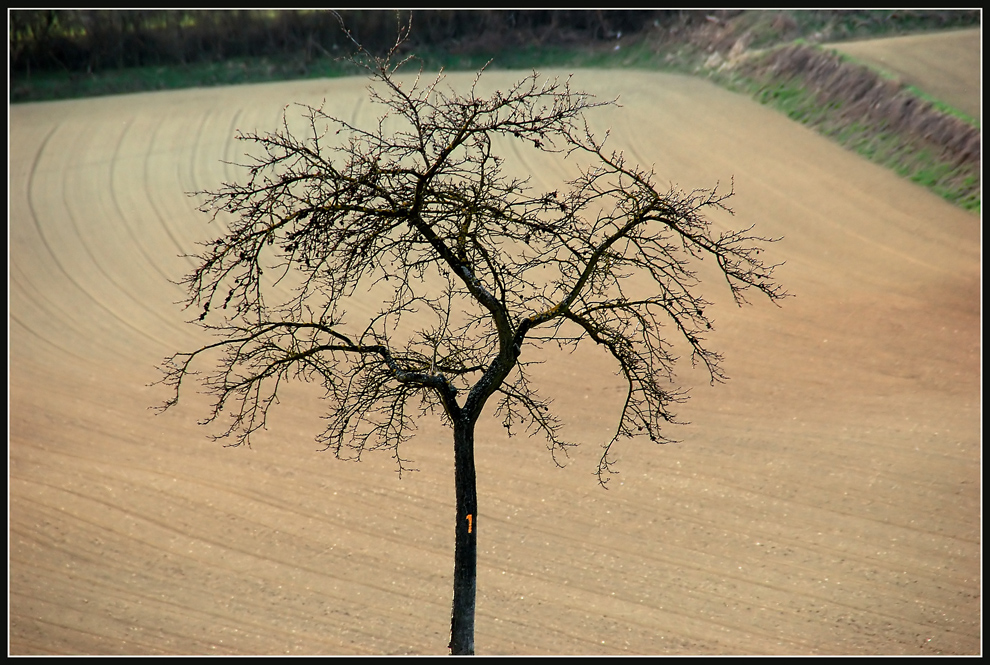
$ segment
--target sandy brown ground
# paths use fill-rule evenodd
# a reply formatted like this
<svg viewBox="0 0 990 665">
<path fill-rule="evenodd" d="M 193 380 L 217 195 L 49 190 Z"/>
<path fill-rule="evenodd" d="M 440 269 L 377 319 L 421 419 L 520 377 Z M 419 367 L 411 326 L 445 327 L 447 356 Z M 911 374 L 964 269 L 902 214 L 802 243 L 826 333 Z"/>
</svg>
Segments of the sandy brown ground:
<svg viewBox="0 0 990 665">
<path fill-rule="evenodd" d="M 681 379 L 695 391 L 679 415 L 692 423 L 671 432 L 683 442 L 660 447 L 636 440 L 624 444 L 611 490 L 599 489 L 592 474 L 622 394 L 611 365 L 593 350 L 556 358 L 543 384 L 582 446 L 560 470 L 538 440 L 506 439 L 493 419 L 479 437 L 480 544 L 477 646 L 481 654 L 971 654 L 981 652 L 980 220 L 756 104 L 699 80 L 653 73 L 579 72 L 575 85 L 605 96 L 622 93 L 623 108 L 592 118 L 632 159 L 656 164 L 659 178 L 695 188 L 735 179 L 737 217 L 724 221 L 786 238 L 772 248 L 792 297 L 779 309 L 763 301 L 738 310 L 716 282 L 716 346 L 726 354 L 730 383 L 713 388 L 686 364 Z M 218 161 L 240 156 L 233 129 L 273 128 L 285 102 L 320 100 L 347 118 L 369 114 L 361 80 L 291 83 L 16 106 L 11 108 L 10 245 L 10 651 L 19 654 L 435 654 L 447 652 L 452 566 L 453 484 L 449 433 L 428 419 L 406 452 L 421 471 L 398 478 L 387 454 L 349 465 L 316 450 L 321 404 L 304 387 L 287 391 L 268 434 L 251 449 L 224 449 L 194 423 L 205 411 L 195 396 L 162 417 L 147 410 L 167 394 L 149 386 L 161 357 L 202 340 L 173 303 L 183 294 L 168 282 L 190 267 L 179 255 L 210 232 L 185 192 L 239 176 Z M 561 170 L 526 153 L 515 161 L 541 187 L 555 187 Z M 492 72 L 488 83 L 502 86 L 510 75 Z"/>
</svg>

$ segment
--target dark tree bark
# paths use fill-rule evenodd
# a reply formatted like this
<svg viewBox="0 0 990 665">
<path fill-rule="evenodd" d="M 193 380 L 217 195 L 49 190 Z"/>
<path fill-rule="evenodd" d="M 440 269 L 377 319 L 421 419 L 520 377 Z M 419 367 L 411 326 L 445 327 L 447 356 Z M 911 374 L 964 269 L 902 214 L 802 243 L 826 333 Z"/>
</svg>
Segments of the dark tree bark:
<svg viewBox="0 0 990 665">
<path fill-rule="evenodd" d="M 455 422 L 454 432 L 455 480 L 456 510 L 454 575 L 450 651 L 454 655 L 474 655 L 475 608 L 477 585 L 477 557 L 478 511 L 474 454 L 474 422 L 469 418 L 463 417 Z"/>
</svg>

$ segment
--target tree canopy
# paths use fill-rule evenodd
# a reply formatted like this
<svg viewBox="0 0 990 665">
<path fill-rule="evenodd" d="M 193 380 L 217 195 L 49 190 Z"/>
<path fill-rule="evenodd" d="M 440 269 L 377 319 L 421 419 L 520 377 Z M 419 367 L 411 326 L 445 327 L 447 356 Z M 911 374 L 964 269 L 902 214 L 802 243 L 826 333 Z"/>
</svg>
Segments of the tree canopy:
<svg viewBox="0 0 990 665">
<path fill-rule="evenodd" d="M 744 230 L 718 231 L 704 214 L 726 208 L 730 191 L 657 189 L 653 172 L 632 163 L 594 136 L 583 114 L 614 103 L 571 89 L 570 80 L 543 79 L 535 72 L 487 96 L 480 93 L 481 71 L 465 93 L 444 86 L 444 76 L 399 75 L 410 58 L 397 55 L 403 34 L 387 55 L 364 60 L 374 82 L 368 93 L 382 111 L 376 126 L 364 127 L 326 113 L 322 106 L 302 106 L 304 128 L 293 129 L 286 113 L 277 131 L 239 135 L 255 148 L 243 183 L 228 183 L 204 196 L 202 209 L 215 217 L 220 233 L 194 257 L 195 269 L 182 280 L 199 324 L 219 337 L 214 343 L 166 359 L 164 381 L 176 391 L 164 408 L 176 403 L 183 383 L 200 363 L 216 365 L 202 380 L 215 399 L 208 423 L 226 413 L 232 420 L 219 436 L 244 444 L 264 425 L 283 383 L 295 378 L 321 385 L 326 399 L 326 428 L 317 438 L 340 458 L 358 459 L 368 449 L 391 449 L 401 471 L 408 466 L 401 451 L 422 412 L 438 413 L 453 430 L 457 510 L 451 650 L 473 654 L 478 516 L 473 450 L 475 424 L 489 400 L 509 433 L 522 429 L 542 435 L 554 455 L 572 445 L 527 369 L 537 345 L 597 343 L 612 357 L 626 387 L 624 402 L 596 470 L 604 486 L 613 463 L 610 453 L 618 439 L 640 435 L 664 443 L 672 406 L 685 398 L 674 384 L 675 353 L 664 332 L 671 330 L 688 343 L 693 362 L 704 365 L 713 382 L 724 379 L 720 355 L 707 346 L 706 335 L 712 326 L 694 266 L 705 257 L 714 260 L 737 303 L 752 289 L 776 301 L 786 295 L 759 254 L 767 240 Z M 549 192 L 510 174 L 500 148 L 505 140 L 575 161 L 575 176 Z"/>
<path fill-rule="evenodd" d="M 369 447 L 394 449 L 409 437 L 417 410 L 436 410 L 445 417 L 461 407 L 476 415 L 489 397 L 496 396 L 496 413 L 510 431 L 521 426 L 541 432 L 554 452 L 566 448 L 559 422 L 526 373 L 523 350 L 528 342 L 576 345 L 587 340 L 602 346 L 615 360 L 628 389 L 612 440 L 606 442 L 598 473 L 603 483 L 611 463 L 608 453 L 616 439 L 642 434 L 657 442 L 669 440 L 661 425 L 673 419 L 670 407 L 684 397 L 672 384 L 675 357 L 664 335 L 667 323 L 690 345 L 693 362 L 701 362 L 716 382 L 724 379 L 720 355 L 707 346 L 708 302 L 696 293 L 695 261 L 713 257 L 738 303 L 752 288 L 777 301 L 786 295 L 759 256 L 764 239 L 744 230 L 715 232 L 705 212 L 726 207 L 733 190 L 658 190 L 652 172 L 632 163 L 590 133 L 584 112 L 616 103 L 571 90 L 569 80 L 542 80 L 535 71 L 508 89 L 481 97 L 475 84 L 464 95 L 443 87 L 444 76 L 401 78 L 395 50 L 371 61 L 371 98 L 385 110 L 375 128 L 364 128 L 326 114 L 321 107 L 303 106 L 307 133 L 297 137 L 285 116 L 280 130 L 238 136 L 261 149 L 247 167 L 248 181 L 205 193 L 205 212 L 223 214 L 227 230 L 195 257 L 199 267 L 184 279 L 190 307 L 200 308 L 199 323 L 221 337 L 217 343 L 170 359 L 167 378 L 177 389 L 195 357 L 210 349 L 225 350 L 219 369 L 205 383 L 217 397 L 211 420 L 227 410 L 233 419 L 223 435 L 243 444 L 262 426 L 281 382 L 292 377 L 322 384 L 330 406 L 321 440 L 339 456 L 356 458 Z M 534 191 L 528 180 L 508 177 L 494 143 L 496 137 L 512 138 L 545 152 L 584 158 L 579 175 L 552 191 Z M 348 299 L 384 294 L 379 311 L 361 323 L 346 315 Z M 626 283 L 651 286 L 631 294 Z"/>
</svg>

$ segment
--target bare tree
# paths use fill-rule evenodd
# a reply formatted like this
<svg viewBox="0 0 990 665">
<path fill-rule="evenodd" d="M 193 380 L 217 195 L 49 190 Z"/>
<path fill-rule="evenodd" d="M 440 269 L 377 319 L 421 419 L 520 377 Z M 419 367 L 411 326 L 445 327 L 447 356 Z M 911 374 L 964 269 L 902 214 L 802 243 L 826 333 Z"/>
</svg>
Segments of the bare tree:
<svg viewBox="0 0 990 665">
<path fill-rule="evenodd" d="M 612 449 L 620 438 L 644 435 L 657 442 L 668 441 L 661 426 L 674 419 L 670 407 L 685 398 L 672 384 L 675 357 L 661 327 L 670 323 L 714 382 L 724 380 L 719 354 L 706 347 L 705 334 L 711 327 L 693 265 L 706 256 L 714 260 L 738 303 L 751 288 L 775 301 L 786 296 L 758 255 L 765 240 L 746 230 L 716 233 L 703 213 L 723 209 L 732 192 L 657 190 L 651 173 L 606 149 L 585 124 L 584 112 L 607 105 L 557 79 L 541 82 L 536 72 L 487 97 L 478 93 L 479 75 L 464 94 L 443 87 L 444 76 L 400 78 L 398 71 L 409 59 L 398 54 L 408 26 L 385 56 L 360 55 L 373 80 L 369 95 L 385 109 L 376 127 L 363 128 L 329 115 L 320 107 L 304 106 L 305 130 L 293 131 L 286 117 L 277 132 L 238 136 L 256 147 L 244 184 L 227 184 L 205 195 L 203 208 L 221 221 L 222 232 L 195 257 L 197 267 L 183 281 L 199 324 L 216 335 L 218 341 L 165 360 L 163 382 L 175 390 L 163 410 L 177 403 L 181 386 L 200 364 L 216 365 L 202 380 L 216 399 L 206 423 L 228 413 L 232 422 L 220 435 L 242 445 L 264 424 L 282 383 L 293 378 L 317 383 L 325 390 L 327 427 L 317 438 L 340 458 L 357 459 L 367 450 L 391 450 L 400 472 L 408 467 L 402 452 L 418 415 L 435 411 L 453 431 L 456 501 L 454 584 L 450 649 L 453 654 L 473 654 L 478 520 L 474 457 L 475 425 L 488 402 L 510 433 L 521 427 L 542 435 L 555 456 L 572 445 L 527 373 L 527 351 L 546 343 L 576 346 L 590 339 L 611 354 L 627 390 L 612 438 L 605 443 L 596 474 L 603 487 L 612 471 Z M 518 140 L 538 150 L 580 160 L 579 174 L 553 191 L 535 191 L 528 180 L 508 177 L 494 139 Z M 346 313 L 349 304 L 381 300 L 362 321 Z M 628 284 L 650 286 L 632 293 Z"/>
</svg>

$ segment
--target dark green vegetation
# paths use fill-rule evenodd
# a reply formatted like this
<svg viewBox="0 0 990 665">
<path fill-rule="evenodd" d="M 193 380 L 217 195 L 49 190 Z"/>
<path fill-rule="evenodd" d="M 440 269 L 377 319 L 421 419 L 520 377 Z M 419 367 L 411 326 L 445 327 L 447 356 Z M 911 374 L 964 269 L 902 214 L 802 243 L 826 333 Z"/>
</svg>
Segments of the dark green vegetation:
<svg viewBox="0 0 990 665">
<path fill-rule="evenodd" d="M 922 10 L 771 11 L 597 10 L 421 10 L 413 12 L 414 33 L 404 48 L 415 53 L 424 69 L 477 70 L 490 60 L 492 69 L 527 69 L 537 67 L 645 68 L 707 76 L 720 84 L 748 94 L 969 210 L 980 210 L 980 132 L 978 122 L 909 87 L 813 46 L 821 42 L 980 26 L 980 11 Z M 175 88 L 352 75 L 358 72 L 344 60 L 348 43 L 332 13 L 319 11 L 98 11 L 32 10 L 10 12 L 10 102 L 23 102 Z M 397 16 L 391 11 L 343 11 L 343 19 L 365 45 L 378 51 L 394 43 Z"/>
<path fill-rule="evenodd" d="M 219 10 L 180 11 L 156 10 L 111 11 L 32 10 L 10 12 L 9 30 L 12 101 L 30 101 L 188 86 L 358 74 L 354 68 L 337 62 L 353 50 L 333 13 L 325 11 Z M 426 66 L 475 69 L 493 57 L 507 60 L 498 66 L 527 68 L 544 63 L 544 49 L 563 49 L 559 61 L 568 62 L 584 45 L 635 32 L 661 17 L 665 20 L 678 12 L 636 11 L 506 11 L 478 10 L 424 11 L 412 11 L 415 33 L 402 49 L 425 57 Z M 394 45 L 397 26 L 396 12 L 380 10 L 340 11 L 341 18 L 358 40 L 373 52 L 381 52 Z M 237 64 L 228 72 L 223 65 L 230 60 Z"/>
</svg>

